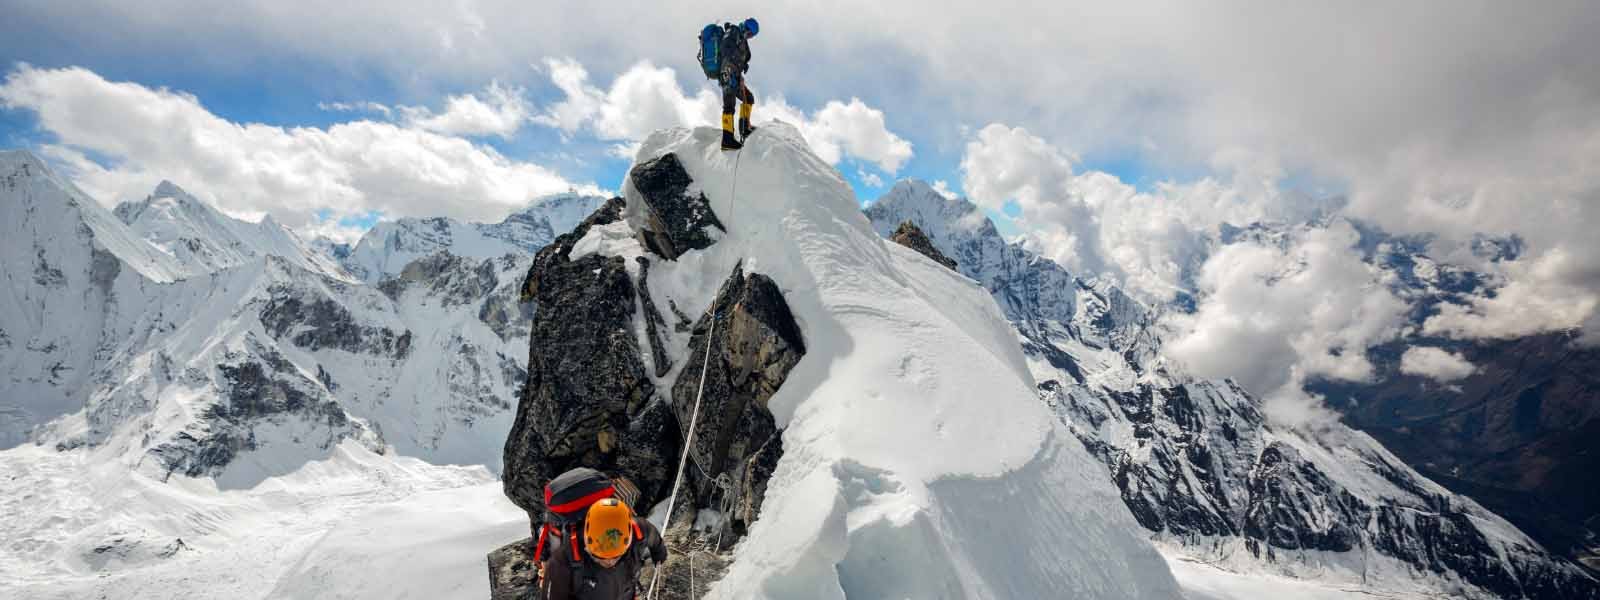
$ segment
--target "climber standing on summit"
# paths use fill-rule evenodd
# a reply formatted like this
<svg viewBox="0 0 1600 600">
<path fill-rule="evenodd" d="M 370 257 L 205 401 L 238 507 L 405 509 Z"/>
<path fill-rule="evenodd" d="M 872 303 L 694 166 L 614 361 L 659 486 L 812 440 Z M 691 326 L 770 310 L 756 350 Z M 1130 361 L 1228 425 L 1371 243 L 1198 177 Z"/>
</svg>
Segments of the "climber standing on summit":
<svg viewBox="0 0 1600 600">
<path fill-rule="evenodd" d="M 707 77 L 718 81 L 723 94 L 723 108 L 721 118 L 723 150 L 737 150 L 742 148 L 742 142 L 734 137 L 734 107 L 739 102 L 743 102 L 739 112 L 738 133 L 740 138 L 746 139 L 755 129 L 749 122 L 755 98 L 747 86 L 745 75 L 748 71 L 751 55 L 748 43 L 749 38 L 755 37 L 759 30 L 759 25 L 755 18 L 748 18 L 740 24 L 725 23 L 721 28 L 714 24 L 708 25 L 702 30 L 700 38 L 701 46 L 699 59 Z"/>
</svg>

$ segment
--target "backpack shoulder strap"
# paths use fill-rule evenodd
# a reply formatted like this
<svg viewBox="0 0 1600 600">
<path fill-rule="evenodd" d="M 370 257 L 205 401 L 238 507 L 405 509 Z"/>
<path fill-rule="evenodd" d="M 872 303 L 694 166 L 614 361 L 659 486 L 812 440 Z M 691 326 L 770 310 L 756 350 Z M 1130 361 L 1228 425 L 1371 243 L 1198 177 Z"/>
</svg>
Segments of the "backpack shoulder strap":
<svg viewBox="0 0 1600 600">
<path fill-rule="evenodd" d="M 543 562 L 544 556 L 544 550 L 550 527 L 548 523 L 543 523 L 540 528 L 538 534 L 533 555 L 533 559 L 535 563 L 539 563 Z"/>
</svg>

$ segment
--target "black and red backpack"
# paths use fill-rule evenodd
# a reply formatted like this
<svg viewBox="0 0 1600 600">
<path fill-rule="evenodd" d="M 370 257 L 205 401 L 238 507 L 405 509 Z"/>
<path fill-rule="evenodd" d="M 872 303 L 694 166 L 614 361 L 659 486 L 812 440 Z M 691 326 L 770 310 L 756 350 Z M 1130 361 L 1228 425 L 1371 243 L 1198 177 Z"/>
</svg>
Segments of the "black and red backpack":
<svg viewBox="0 0 1600 600">
<path fill-rule="evenodd" d="M 578 547 L 579 530 L 589 507 L 599 500 L 613 496 L 616 492 L 616 487 L 612 480 L 599 471 L 585 467 L 578 467 L 565 472 L 553 479 L 545 486 L 544 499 L 546 507 L 544 522 L 538 531 L 533 558 L 536 564 L 542 564 L 545 558 L 544 554 L 547 538 L 552 534 L 565 541 L 574 561 L 581 561 Z"/>
</svg>

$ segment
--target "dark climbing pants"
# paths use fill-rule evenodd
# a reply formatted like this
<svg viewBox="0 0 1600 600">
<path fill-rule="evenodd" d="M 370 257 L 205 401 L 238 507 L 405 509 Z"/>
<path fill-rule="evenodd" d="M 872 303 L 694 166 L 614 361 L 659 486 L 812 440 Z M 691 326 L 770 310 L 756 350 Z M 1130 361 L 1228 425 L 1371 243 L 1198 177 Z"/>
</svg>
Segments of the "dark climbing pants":
<svg viewBox="0 0 1600 600">
<path fill-rule="evenodd" d="M 755 98 L 746 85 L 742 74 L 733 74 L 722 82 L 723 102 L 723 114 L 732 116 L 737 102 L 743 102 L 744 106 L 740 117 L 748 119 Z"/>
</svg>

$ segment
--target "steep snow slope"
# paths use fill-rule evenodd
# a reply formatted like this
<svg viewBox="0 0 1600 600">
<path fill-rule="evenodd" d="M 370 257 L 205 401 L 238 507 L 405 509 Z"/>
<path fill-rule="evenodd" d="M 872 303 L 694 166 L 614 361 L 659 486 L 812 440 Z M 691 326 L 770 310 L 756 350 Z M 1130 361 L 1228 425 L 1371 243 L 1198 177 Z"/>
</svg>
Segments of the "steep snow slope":
<svg viewBox="0 0 1600 600">
<path fill-rule="evenodd" d="M 229 217 L 170 182 L 164 181 L 144 200 L 124 203 L 116 207 L 115 214 L 133 233 L 171 255 L 194 274 L 209 272 L 254 261 L 265 256 L 278 256 L 301 268 L 336 278 L 349 278 L 338 264 L 268 216 L 256 224 Z"/>
<path fill-rule="evenodd" d="M 1133 514 L 1177 555 L 1238 571 L 1287 575 L 1375 593 L 1447 594 L 1477 597 L 1596 597 L 1596 583 L 1571 565 L 1553 557 L 1500 517 L 1420 476 L 1368 436 L 1337 425 L 1308 432 L 1277 427 L 1262 417 L 1258 400 L 1229 382 L 1195 381 L 1161 358 L 1153 314 L 1109 283 L 1074 279 L 1055 265 L 1004 241 L 976 208 L 967 201 L 945 198 L 921 182 L 902 182 L 866 211 L 881 234 L 909 219 L 927 232 L 935 247 L 960 262 L 959 269 L 991 290 L 1020 336 L 1045 400 L 1091 452 L 1102 458 Z M 1050 292 L 1034 282 L 1063 280 L 1070 282 Z"/>
<path fill-rule="evenodd" d="M 605 202 L 604 197 L 567 193 L 537 199 L 527 207 L 494 224 L 466 223 L 445 217 L 417 219 L 411 218 L 379 222 L 365 234 L 341 261 L 346 269 L 365 281 L 374 282 L 398 273 L 414 260 L 442 251 L 447 251 L 457 256 L 476 259 L 496 258 L 507 255 L 531 255 L 554 239 L 556 235 L 567 231 Z"/>
<path fill-rule="evenodd" d="M 720 151 L 717 129 L 659 131 L 642 144 L 638 162 L 674 152 L 728 231 L 715 245 L 651 268 L 648 281 L 654 301 L 698 314 L 737 262 L 776 281 L 801 327 L 808 350 L 768 405 L 784 431 L 784 453 L 769 483 L 762 512 L 711 596 L 727 598 L 960 597 L 987 598 L 1176 598 L 1180 595 L 1161 557 L 1143 540 L 1097 464 L 1037 400 L 1034 384 L 1011 328 L 981 287 L 912 251 L 885 242 L 876 236 L 838 172 L 812 154 L 794 127 L 775 122 L 758 131 L 739 154 Z M 572 253 L 641 254 L 626 222 L 591 229 Z M 624 186 L 631 219 L 638 219 L 641 203 L 629 184 Z"/>
<path fill-rule="evenodd" d="M 83 406 L 98 355 L 119 341 L 106 333 L 104 325 L 131 309 L 122 305 L 124 296 L 137 296 L 160 282 L 171 281 L 185 272 L 178 262 L 142 241 L 106 210 L 69 183 L 55 176 L 40 160 L 25 151 L 0 152 L 0 288 L 0 379 L 0 449 L 22 443 L 30 429 Z"/>
</svg>

